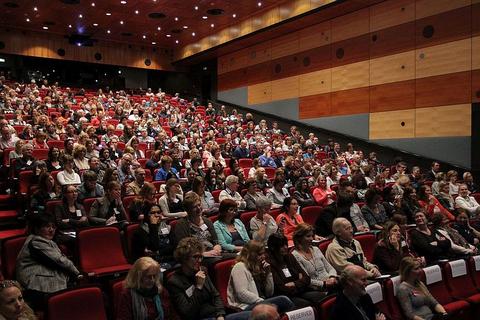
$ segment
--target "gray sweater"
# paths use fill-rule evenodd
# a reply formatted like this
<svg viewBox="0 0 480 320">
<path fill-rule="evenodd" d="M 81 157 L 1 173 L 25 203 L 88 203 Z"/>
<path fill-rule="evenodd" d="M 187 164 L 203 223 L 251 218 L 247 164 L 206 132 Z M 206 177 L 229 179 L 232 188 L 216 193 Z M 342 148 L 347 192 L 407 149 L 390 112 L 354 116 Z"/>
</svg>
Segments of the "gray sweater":
<svg viewBox="0 0 480 320">
<path fill-rule="evenodd" d="M 310 287 L 316 289 L 320 288 L 324 288 L 324 282 L 330 277 L 337 276 L 337 272 L 326 259 L 321 251 L 318 247 L 311 247 L 312 253 L 312 260 L 307 259 L 299 252 L 295 249 L 292 254 L 311 279 Z"/>
</svg>

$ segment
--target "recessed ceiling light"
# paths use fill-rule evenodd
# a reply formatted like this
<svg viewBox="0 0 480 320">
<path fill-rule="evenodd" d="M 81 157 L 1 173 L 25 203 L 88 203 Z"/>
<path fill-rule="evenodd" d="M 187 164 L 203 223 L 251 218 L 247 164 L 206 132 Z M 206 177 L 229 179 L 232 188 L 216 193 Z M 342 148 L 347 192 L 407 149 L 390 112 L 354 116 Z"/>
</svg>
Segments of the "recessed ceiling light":
<svg viewBox="0 0 480 320">
<path fill-rule="evenodd" d="M 206 16 L 202 16 L 202 20 L 203 19 L 205 20 L 209 18 Z"/>
<path fill-rule="evenodd" d="M 112 32 L 109 30 L 107 30 L 107 33 L 110 34 Z"/>
<path fill-rule="evenodd" d="M 199 7 L 197 6 L 194 7 L 195 10 L 199 10 Z"/>
<path fill-rule="evenodd" d="M 122 4 L 126 4 L 128 2 L 123 0 L 119 2 Z"/>
<path fill-rule="evenodd" d="M 111 13 L 110 12 L 106 12 L 107 17 L 108 16 L 111 16 Z"/>
<path fill-rule="evenodd" d="M 175 17 L 174 20 L 177 21 L 180 19 L 177 17 Z"/>
<path fill-rule="evenodd" d="M 78 14 L 80 15 L 78 16 L 80 19 L 84 17 L 83 16 L 82 14 Z"/>
<path fill-rule="evenodd" d="M 91 4 L 92 7 L 95 7 L 95 3 L 93 1 Z"/>
<path fill-rule="evenodd" d="M 122 21 L 121 19 L 120 24 L 123 25 L 124 23 L 123 19 Z"/>
<path fill-rule="evenodd" d="M 79 41 L 76 45 L 80 47 L 81 45 L 82 47 L 82 45 Z"/>
<path fill-rule="evenodd" d="M 179 42 L 179 40 L 176 40 L 175 43 L 178 44 Z"/>
<path fill-rule="evenodd" d="M 48 30 L 49 29 L 48 26 L 43 26 L 44 31 L 45 30 Z"/>
<path fill-rule="evenodd" d="M 28 18 L 26 18 L 26 22 L 30 22 L 30 19 Z"/>
<path fill-rule="evenodd" d="M 70 24 L 67 26 L 70 28 L 72 28 L 72 25 Z"/>
<path fill-rule="evenodd" d="M 118 74 L 121 74 L 123 72 L 120 70 L 118 70 Z"/>
<path fill-rule="evenodd" d="M 260 3 L 259 1 L 257 4 L 258 7 L 261 7 L 262 5 L 261 1 Z"/>
<path fill-rule="evenodd" d="M 139 14 L 139 10 L 135 10 L 135 14 Z"/>
<path fill-rule="evenodd" d="M 183 27 L 184 29 L 188 29 L 188 26 L 184 25 Z"/>
<path fill-rule="evenodd" d="M 151 42 L 152 45 L 156 45 L 156 42 Z"/>
<path fill-rule="evenodd" d="M 33 8 L 34 11 L 38 11 L 38 8 L 36 7 Z"/>
<path fill-rule="evenodd" d="M 171 34 L 166 34 L 166 37 L 171 37 Z"/>
<path fill-rule="evenodd" d="M 213 23 L 210 25 L 212 27 L 210 28 L 214 28 L 215 25 Z"/>
<path fill-rule="evenodd" d="M 146 39 L 146 35 L 143 35 L 142 38 L 145 39 Z"/>
<path fill-rule="evenodd" d="M 194 32 L 192 32 L 192 36 L 195 36 L 197 34 Z"/>
<path fill-rule="evenodd" d="M 157 26 L 157 30 L 160 31 L 161 29 L 160 25 L 158 28 Z"/>
<path fill-rule="evenodd" d="M 93 26 L 96 26 L 94 27 L 98 26 L 98 23 L 93 23 Z"/>
<path fill-rule="evenodd" d="M 231 15 L 233 16 L 231 17 L 236 18 L 236 14 L 235 13 Z"/>
</svg>

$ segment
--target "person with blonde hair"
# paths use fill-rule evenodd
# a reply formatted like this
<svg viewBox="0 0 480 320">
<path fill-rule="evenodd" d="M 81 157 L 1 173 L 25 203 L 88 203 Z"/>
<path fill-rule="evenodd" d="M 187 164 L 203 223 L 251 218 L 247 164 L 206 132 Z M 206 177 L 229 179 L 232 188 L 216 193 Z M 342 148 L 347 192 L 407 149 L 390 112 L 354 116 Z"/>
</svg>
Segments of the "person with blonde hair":
<svg viewBox="0 0 480 320">
<path fill-rule="evenodd" d="M 27 304 L 24 300 L 22 293 L 22 289 L 20 285 L 17 281 L 9 280 L 0 281 L 0 319 L 11 320 L 35 320 L 37 319 L 33 311 Z"/>
<path fill-rule="evenodd" d="M 160 295 L 162 288 L 160 284 L 160 265 L 153 259 L 149 257 L 143 257 L 136 260 L 129 272 L 125 281 L 124 287 L 121 293 L 120 302 L 117 306 L 117 320 L 159 320 L 168 319 L 165 314 Z"/>
<path fill-rule="evenodd" d="M 447 316 L 447 312 L 442 305 L 438 303 L 436 299 L 431 295 L 424 283 L 421 282 L 420 277 L 422 272 L 420 264 L 417 259 L 410 257 L 404 257 L 400 263 L 400 278 L 401 282 L 397 289 L 397 298 L 398 300 L 404 315 L 407 319 L 420 320 L 424 319 L 427 320 L 434 318 L 435 313 L 443 316 Z"/>
<path fill-rule="evenodd" d="M 287 311 L 293 307 L 293 304 L 289 298 L 285 296 L 280 296 L 272 297 L 274 293 L 274 283 L 270 265 L 266 260 L 265 249 L 263 243 L 253 240 L 245 245 L 240 252 L 236 260 L 237 261 L 232 270 L 228 284 L 227 297 L 229 305 L 245 310 L 251 310 L 254 306 L 263 301 L 275 304 L 283 312 Z"/>
<path fill-rule="evenodd" d="M 73 150 L 73 161 L 75 165 L 75 167 L 79 170 L 88 170 L 89 168 L 88 160 L 86 156 L 87 151 L 85 146 L 80 144 L 76 144 Z"/>
</svg>

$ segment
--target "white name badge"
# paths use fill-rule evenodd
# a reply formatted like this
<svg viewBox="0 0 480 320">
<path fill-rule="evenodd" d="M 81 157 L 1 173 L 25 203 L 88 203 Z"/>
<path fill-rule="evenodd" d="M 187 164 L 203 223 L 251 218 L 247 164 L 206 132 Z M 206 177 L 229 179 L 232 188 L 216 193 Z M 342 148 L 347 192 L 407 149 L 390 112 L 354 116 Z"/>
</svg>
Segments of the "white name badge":
<svg viewBox="0 0 480 320">
<path fill-rule="evenodd" d="M 82 215 L 81 210 L 77 209 L 76 211 L 76 215 L 77 217 L 81 217 Z"/>
<path fill-rule="evenodd" d="M 282 269 L 283 272 L 286 278 L 292 277 L 291 276 L 291 274 L 288 268 L 286 268 Z"/>
<path fill-rule="evenodd" d="M 26 164 L 29 165 L 33 164 L 32 163 L 31 159 L 30 161 L 29 159 Z"/>
<path fill-rule="evenodd" d="M 480 255 L 475 256 L 473 257 L 475 264 L 475 269 L 476 271 L 480 271 Z"/>
<path fill-rule="evenodd" d="M 116 215 L 120 214 L 119 210 L 116 208 L 112 209 L 114 210 L 114 214 Z"/>
<path fill-rule="evenodd" d="M 200 227 L 202 231 L 206 231 L 208 228 L 209 227 L 205 224 L 202 224 Z"/>
<path fill-rule="evenodd" d="M 187 296 L 188 297 L 190 298 L 193 294 L 194 288 L 193 284 L 192 286 L 191 286 L 185 290 L 185 292 Z"/>
<path fill-rule="evenodd" d="M 165 228 L 161 228 L 161 233 L 165 235 L 168 235 L 170 231 L 166 226 Z"/>
</svg>

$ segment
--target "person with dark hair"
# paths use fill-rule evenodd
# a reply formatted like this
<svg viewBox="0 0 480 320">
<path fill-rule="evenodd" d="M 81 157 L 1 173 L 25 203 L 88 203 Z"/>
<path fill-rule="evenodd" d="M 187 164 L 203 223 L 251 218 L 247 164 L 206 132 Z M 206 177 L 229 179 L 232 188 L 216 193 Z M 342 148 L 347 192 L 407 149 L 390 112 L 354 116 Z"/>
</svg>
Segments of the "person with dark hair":
<svg viewBox="0 0 480 320">
<path fill-rule="evenodd" d="M 241 220 L 237 219 L 237 203 L 231 199 L 226 199 L 221 201 L 219 208 L 218 220 L 213 224 L 220 244 L 225 251 L 241 251 L 242 247 L 250 240 L 247 230 Z"/>
<path fill-rule="evenodd" d="M 280 178 L 276 178 L 273 182 L 273 187 L 267 191 L 266 195 L 272 202 L 273 208 L 277 208 L 282 207 L 285 199 L 290 197 L 290 195 L 288 191 L 285 187 L 285 180 Z"/>
<path fill-rule="evenodd" d="M 406 216 L 409 224 L 416 222 L 414 220 L 415 213 L 421 209 L 421 205 L 418 203 L 417 198 L 416 190 L 414 188 L 410 187 L 405 187 L 403 193 L 401 203 L 400 213 Z"/>
<path fill-rule="evenodd" d="M 87 198 L 99 198 L 104 196 L 104 190 L 103 186 L 96 182 L 98 177 L 96 173 L 90 170 L 88 170 L 83 173 L 82 179 L 83 177 L 83 183 L 77 187 L 78 195 L 78 202 L 82 203 Z"/>
<path fill-rule="evenodd" d="M 155 186 L 151 183 L 145 182 L 140 190 L 138 195 L 132 202 L 129 209 L 130 218 L 132 222 L 142 222 L 147 216 L 150 211 L 150 209 L 155 203 L 155 196 L 156 190 Z"/>
<path fill-rule="evenodd" d="M 314 206 L 316 202 L 311 192 L 310 191 L 310 187 L 309 187 L 307 178 L 302 177 L 297 181 L 293 195 L 294 198 L 296 199 L 300 206 L 302 208 L 310 206 Z"/>
<path fill-rule="evenodd" d="M 382 198 L 375 189 L 369 189 L 365 194 L 365 204 L 362 208 L 361 211 L 370 228 L 371 229 L 375 229 L 379 230 L 383 229 L 383 225 L 388 219 L 386 214 L 385 209 L 381 203 Z"/>
<path fill-rule="evenodd" d="M 352 195 L 344 191 L 339 190 L 337 195 L 336 202 L 324 208 L 321 215 L 316 219 L 315 226 L 316 234 L 326 237 L 333 237 L 332 225 L 335 218 L 340 217 L 344 217 L 350 220 L 350 208 L 353 202 Z"/>
<path fill-rule="evenodd" d="M 431 217 L 432 226 L 432 230 L 443 236 L 450 241 L 451 244 L 450 253 L 453 257 L 458 258 L 462 258 L 466 256 L 476 254 L 477 250 L 475 246 L 468 243 L 458 232 L 458 231 L 449 226 L 449 220 L 440 213 L 436 213 Z"/>
<path fill-rule="evenodd" d="M 49 147 L 48 157 L 46 161 L 47 167 L 48 172 L 59 170 L 63 169 L 62 168 L 62 163 L 60 157 L 60 150 L 56 147 Z"/>
<path fill-rule="evenodd" d="M 435 213 L 440 213 L 444 216 L 450 221 L 454 221 L 455 219 L 454 215 L 451 213 L 433 196 L 431 188 L 429 185 L 423 185 L 418 188 L 418 202 L 424 210 L 428 216 L 428 217 L 432 217 Z"/>
<path fill-rule="evenodd" d="M 164 216 L 171 218 L 181 218 L 187 216 L 187 213 L 184 208 L 183 203 L 183 198 L 181 186 L 176 178 L 171 178 L 167 180 L 165 188 L 165 194 L 160 197 L 158 202 Z"/>
<path fill-rule="evenodd" d="M 244 196 L 243 199 L 245 200 L 246 206 L 246 210 L 250 210 L 252 211 L 256 209 L 256 202 L 259 198 L 264 197 L 264 195 L 261 191 L 257 190 L 257 183 L 254 178 L 248 178 L 245 185 L 246 185 L 247 191 Z"/>
<path fill-rule="evenodd" d="M 45 212 L 44 214 L 33 214 L 29 223 L 31 233 L 27 238 L 17 257 L 16 270 L 16 278 L 26 290 L 25 297 L 35 310 L 44 308 L 47 294 L 59 291 L 67 288 L 69 280 L 83 277 L 82 276 L 72 261 L 65 256 L 53 240 L 57 226 L 54 216 Z"/>
<path fill-rule="evenodd" d="M 378 243 L 375 248 L 372 262 L 379 267 L 379 270 L 383 273 L 393 273 L 398 271 L 401 259 L 408 254 L 407 242 L 402 238 L 400 226 L 395 222 L 389 221 L 384 224 Z"/>
<path fill-rule="evenodd" d="M 91 207 L 89 214 L 89 220 L 92 225 L 109 225 L 117 223 L 122 223 L 122 224 L 126 222 L 126 213 L 121 200 L 121 187 L 119 183 L 114 181 L 110 181 L 106 186 L 105 193 L 104 197 L 95 200 Z"/>
<path fill-rule="evenodd" d="M 465 209 L 461 208 L 456 209 L 457 214 L 456 217 L 456 221 L 453 225 L 453 228 L 457 230 L 462 237 L 470 244 L 478 247 L 480 243 L 480 232 L 475 228 L 471 226 L 468 213 Z"/>
<path fill-rule="evenodd" d="M 297 225 L 304 222 L 302 217 L 299 213 L 299 207 L 298 202 L 296 199 L 288 197 L 284 200 L 282 208 L 282 213 L 276 217 L 276 221 L 280 233 L 284 234 L 288 238 L 289 246 L 293 246 L 293 233 Z"/>
<path fill-rule="evenodd" d="M 55 211 L 56 221 L 59 230 L 74 230 L 81 227 L 88 227 L 89 225 L 88 218 L 85 212 L 84 206 L 77 202 L 78 196 L 78 192 L 75 186 L 71 185 L 67 185 L 64 190 L 62 198 L 62 204 L 58 206 L 55 206 Z"/>
<path fill-rule="evenodd" d="M 53 178 L 49 173 L 45 172 L 45 173 L 40 174 L 38 181 L 38 189 L 32 196 L 30 202 L 30 207 L 33 212 L 41 213 L 45 211 L 46 207 L 46 203 L 51 200 L 58 198 L 55 187 L 55 182 Z"/>
<path fill-rule="evenodd" d="M 217 214 L 219 205 L 220 204 L 216 203 L 211 193 L 207 190 L 205 180 L 202 176 L 196 176 L 193 181 L 192 186 L 192 192 L 196 193 L 200 197 L 202 209 L 202 214 L 207 216 L 211 216 Z"/>
</svg>

